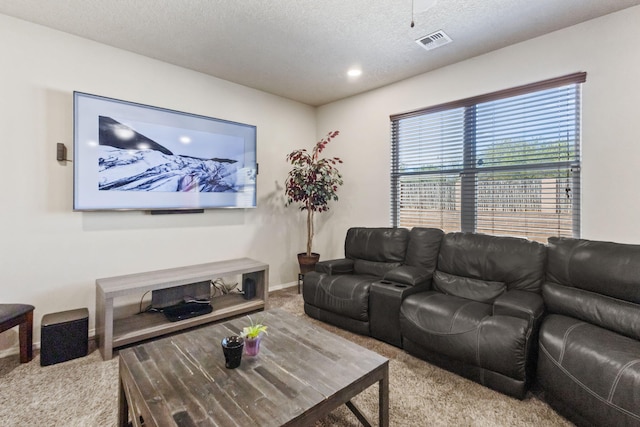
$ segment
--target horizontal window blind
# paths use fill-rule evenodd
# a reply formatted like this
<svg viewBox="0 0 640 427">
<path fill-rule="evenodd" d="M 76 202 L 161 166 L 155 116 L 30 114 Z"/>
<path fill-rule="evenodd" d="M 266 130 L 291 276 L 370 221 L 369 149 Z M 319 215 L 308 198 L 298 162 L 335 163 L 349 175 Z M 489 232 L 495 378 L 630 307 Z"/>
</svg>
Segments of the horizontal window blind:
<svg viewBox="0 0 640 427">
<path fill-rule="evenodd" d="M 514 235 L 544 242 L 550 236 L 579 237 L 580 223 L 580 84 L 586 80 L 586 74 L 579 73 L 564 77 L 392 117 L 391 213 L 392 225 L 411 228 L 415 226 L 436 227 L 448 231 L 471 231 L 502 235 Z"/>
</svg>

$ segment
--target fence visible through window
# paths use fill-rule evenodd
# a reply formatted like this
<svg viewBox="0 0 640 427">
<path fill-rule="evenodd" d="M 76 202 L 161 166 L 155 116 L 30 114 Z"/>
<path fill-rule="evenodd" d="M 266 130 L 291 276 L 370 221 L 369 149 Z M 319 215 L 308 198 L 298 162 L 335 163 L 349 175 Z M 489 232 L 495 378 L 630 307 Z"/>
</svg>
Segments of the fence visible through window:
<svg viewBox="0 0 640 427">
<path fill-rule="evenodd" d="M 546 242 L 548 235 L 539 232 L 539 228 L 548 228 L 551 223 L 559 223 L 562 229 L 571 224 L 572 218 L 571 202 L 566 193 L 567 184 L 565 180 L 549 178 L 508 181 L 478 182 L 477 222 L 477 231 L 490 234 L 504 234 L 505 231 L 520 230 L 521 235 L 537 241 Z M 416 227 L 438 227 L 450 232 L 460 230 L 460 181 L 450 178 L 450 185 L 441 185 L 446 179 L 433 180 L 415 179 L 402 182 L 400 191 L 402 203 L 400 207 L 400 226 L 409 228 Z M 571 238 L 571 233 L 566 232 L 559 235 Z"/>
</svg>

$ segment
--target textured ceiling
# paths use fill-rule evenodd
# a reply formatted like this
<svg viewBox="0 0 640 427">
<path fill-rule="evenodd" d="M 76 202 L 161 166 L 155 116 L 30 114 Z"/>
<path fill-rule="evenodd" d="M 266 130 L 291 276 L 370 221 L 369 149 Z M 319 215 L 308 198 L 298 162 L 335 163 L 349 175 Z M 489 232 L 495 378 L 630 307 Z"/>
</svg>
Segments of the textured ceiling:
<svg viewBox="0 0 640 427">
<path fill-rule="evenodd" d="M 640 0 L 413 0 L 415 26 L 411 28 L 412 0 L 79 0 L 53 1 L 30 0 L 1 0 L 0 13 L 19 18 L 254 88 L 312 105 L 320 105 L 392 83 L 450 64 L 638 4 Z M 443 30 L 454 42 L 431 51 L 421 48 L 414 40 L 438 30 Z M 352 66 L 360 67 L 364 73 L 357 79 L 347 77 L 346 72 Z"/>
</svg>

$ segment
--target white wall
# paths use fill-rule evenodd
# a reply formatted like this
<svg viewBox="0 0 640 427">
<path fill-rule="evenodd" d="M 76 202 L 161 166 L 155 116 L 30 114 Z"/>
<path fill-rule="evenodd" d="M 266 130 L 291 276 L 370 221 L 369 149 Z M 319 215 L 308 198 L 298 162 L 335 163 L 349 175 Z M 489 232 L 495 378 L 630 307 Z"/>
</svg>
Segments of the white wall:
<svg viewBox="0 0 640 427">
<path fill-rule="evenodd" d="M 94 320 L 96 278 L 246 256 L 269 263 L 271 287 L 294 281 L 297 268 L 294 254 L 304 248 L 304 217 L 293 208 L 283 208 L 282 185 L 288 169 L 283 157 L 294 148 L 309 147 L 328 131 L 338 129 L 342 134 L 327 147 L 326 155 L 343 157 L 342 171 L 345 183 L 329 212 L 318 215 L 314 248 L 326 259 L 341 256 L 345 230 L 351 226 L 385 226 L 389 224 L 389 115 L 579 71 L 589 73 L 583 88 L 583 154 L 582 237 L 640 244 L 640 198 L 636 195 L 640 184 L 640 121 L 636 107 L 640 102 L 640 50 L 640 6 L 472 59 L 371 92 L 315 109 L 307 106 L 110 47 L 0 15 L 0 130 L 3 161 L 0 170 L 0 302 L 27 302 L 36 305 L 34 339 L 39 342 L 39 323 L 43 314 L 88 306 L 92 329 Z M 72 94 L 75 90 L 257 125 L 259 170 L 258 209 L 242 211 L 210 211 L 197 215 L 150 216 L 139 212 L 103 213 L 72 212 L 72 164 L 62 165 L 55 160 L 56 142 L 72 143 Z M 0 334 L 0 350 L 15 346 L 15 333 Z"/>
<path fill-rule="evenodd" d="M 320 107 L 318 113 L 318 129 L 335 128 L 341 130 L 344 142 L 337 151 L 346 163 L 343 167 L 345 183 L 341 191 L 342 202 L 334 207 L 331 235 L 319 235 L 317 247 L 320 252 L 336 256 L 340 255 L 342 248 L 335 244 L 350 226 L 388 226 L 390 222 L 389 207 L 390 115 L 581 71 L 588 73 L 583 89 L 582 140 L 582 238 L 640 244 L 640 118 L 640 48 L 640 6 L 632 8 L 437 70 L 367 93 Z M 455 48 L 455 42 L 441 49 Z"/>
<path fill-rule="evenodd" d="M 90 309 L 90 329 L 94 326 L 95 282 L 98 278 L 240 257 L 251 257 L 270 264 L 271 287 L 296 280 L 297 264 L 294 256 L 304 245 L 302 218 L 293 208 L 285 210 L 282 184 L 288 170 L 284 156 L 294 148 L 313 145 L 316 139 L 315 108 L 73 36 L 0 15 L 0 145 L 3 154 L 0 170 L 0 301 L 35 304 L 34 342 L 39 342 L 40 320 L 44 314 L 82 307 Z M 73 165 L 56 162 L 56 142 L 66 143 L 71 157 L 73 137 L 72 94 L 74 90 L 256 125 L 258 138 L 258 208 L 253 210 L 210 210 L 203 214 L 154 216 L 139 212 L 72 212 Z M 15 347 L 17 330 L 0 335 L 0 350 Z"/>
</svg>

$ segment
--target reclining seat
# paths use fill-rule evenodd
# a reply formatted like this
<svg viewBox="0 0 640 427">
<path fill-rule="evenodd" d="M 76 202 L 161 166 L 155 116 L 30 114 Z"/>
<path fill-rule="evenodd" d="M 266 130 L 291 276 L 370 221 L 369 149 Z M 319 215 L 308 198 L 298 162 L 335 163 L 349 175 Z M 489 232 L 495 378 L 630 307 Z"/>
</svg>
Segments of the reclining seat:
<svg viewBox="0 0 640 427">
<path fill-rule="evenodd" d="M 546 400 L 557 410 L 578 425 L 640 426 L 640 245 L 634 245 L 563 238 L 549 238 L 547 280 L 543 285 L 543 296 L 549 315 L 543 320 L 539 336 L 540 352 L 538 362 L 538 380 L 544 391 Z"/>
<path fill-rule="evenodd" d="M 522 399 L 532 378 L 535 365 L 536 332 L 544 310 L 540 289 L 544 275 L 546 247 L 540 243 L 512 237 L 500 237 L 470 233 L 448 233 L 443 237 L 431 289 L 408 296 L 402 303 L 400 321 L 404 349 L 417 356 L 500 392 Z"/>
<path fill-rule="evenodd" d="M 303 296 L 305 313 L 314 318 L 363 335 L 369 335 L 369 290 L 371 283 L 381 279 L 385 273 L 401 265 L 404 260 L 410 231 L 403 228 L 360 228 L 349 228 L 345 240 L 345 258 L 318 262 L 314 271 L 304 275 Z"/>
</svg>

